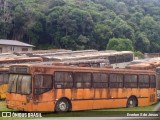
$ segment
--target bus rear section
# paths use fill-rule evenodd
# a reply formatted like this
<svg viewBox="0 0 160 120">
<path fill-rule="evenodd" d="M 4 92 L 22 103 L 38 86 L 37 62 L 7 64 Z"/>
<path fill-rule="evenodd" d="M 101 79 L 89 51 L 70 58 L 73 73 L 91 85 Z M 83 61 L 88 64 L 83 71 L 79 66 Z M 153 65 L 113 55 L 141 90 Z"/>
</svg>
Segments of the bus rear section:
<svg viewBox="0 0 160 120">
<path fill-rule="evenodd" d="M 24 111 L 30 111 L 51 112 L 55 111 L 59 112 L 70 111 L 87 110 L 98 109 L 111 108 L 130 107 L 145 106 L 153 104 L 157 102 L 156 95 L 156 80 L 155 75 L 153 71 L 121 69 L 92 68 L 82 67 L 60 66 L 52 66 L 32 65 L 28 66 L 16 65 L 10 67 L 9 87 L 6 99 L 6 104 L 8 108 L 21 110 Z"/>
<path fill-rule="evenodd" d="M 8 80 L 9 78 L 8 73 L 9 69 L 7 68 L 0 68 L 0 99 L 5 99 L 6 97 L 6 92 L 8 88 Z"/>
</svg>

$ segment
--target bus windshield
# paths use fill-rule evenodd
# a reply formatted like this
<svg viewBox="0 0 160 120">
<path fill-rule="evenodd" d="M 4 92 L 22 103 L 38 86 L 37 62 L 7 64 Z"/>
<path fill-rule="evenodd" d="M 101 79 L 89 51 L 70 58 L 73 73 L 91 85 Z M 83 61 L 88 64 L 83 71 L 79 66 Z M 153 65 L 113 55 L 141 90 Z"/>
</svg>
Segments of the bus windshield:
<svg viewBox="0 0 160 120">
<path fill-rule="evenodd" d="M 25 94 L 30 94 L 31 92 L 31 75 L 16 74 L 10 74 L 9 79 L 9 83 L 8 92 L 10 93 Z"/>
</svg>

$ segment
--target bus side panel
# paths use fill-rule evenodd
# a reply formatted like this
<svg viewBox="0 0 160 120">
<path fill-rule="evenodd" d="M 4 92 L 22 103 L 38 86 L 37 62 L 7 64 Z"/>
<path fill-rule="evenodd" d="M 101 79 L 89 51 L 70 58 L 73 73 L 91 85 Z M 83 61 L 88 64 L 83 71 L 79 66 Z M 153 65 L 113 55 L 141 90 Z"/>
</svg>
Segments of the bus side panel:
<svg viewBox="0 0 160 120">
<path fill-rule="evenodd" d="M 55 103 L 52 101 L 49 101 L 45 102 L 36 102 L 38 103 L 34 102 L 33 104 L 33 108 L 32 111 L 37 111 L 44 112 L 48 111 L 53 112 L 55 109 Z"/>
<path fill-rule="evenodd" d="M 81 99 L 85 99 L 83 100 L 88 99 L 93 99 L 94 97 L 94 89 L 77 89 L 73 90 L 73 91 L 72 95 L 73 93 L 72 97 L 73 99 L 77 99 L 77 100 Z"/>
<path fill-rule="evenodd" d="M 0 99 L 5 99 L 6 98 L 6 94 L 8 86 L 8 84 L 2 84 L 4 85 L 0 85 Z"/>
<path fill-rule="evenodd" d="M 58 100 L 62 98 L 63 97 L 67 97 L 65 98 L 71 99 L 72 97 L 72 90 L 70 89 L 55 89 L 53 95 L 56 100 Z"/>
<path fill-rule="evenodd" d="M 141 94 L 140 93 L 140 98 L 138 100 L 138 106 L 144 106 L 151 105 L 157 102 L 156 89 L 152 88 L 144 88 L 140 90 Z"/>
<path fill-rule="evenodd" d="M 138 106 L 144 106 L 151 105 L 150 101 L 149 103 L 149 98 L 146 97 L 146 98 L 141 97 L 143 98 L 138 98 Z"/>
<path fill-rule="evenodd" d="M 73 100 L 72 103 L 72 111 L 83 110 L 89 110 L 93 109 L 93 101 L 95 100 Z"/>
<path fill-rule="evenodd" d="M 93 101 L 94 95 L 94 89 L 77 89 L 73 90 L 72 100 L 73 98 L 72 103 L 72 109 L 73 111 L 78 110 L 88 110 L 93 109 L 93 103 L 94 99 Z"/>
<path fill-rule="evenodd" d="M 113 108 L 126 107 L 126 105 L 127 99 L 105 99 L 107 100 L 104 99 L 102 100 L 94 100 L 93 105 L 93 109 L 97 109 L 108 108 Z"/>
</svg>

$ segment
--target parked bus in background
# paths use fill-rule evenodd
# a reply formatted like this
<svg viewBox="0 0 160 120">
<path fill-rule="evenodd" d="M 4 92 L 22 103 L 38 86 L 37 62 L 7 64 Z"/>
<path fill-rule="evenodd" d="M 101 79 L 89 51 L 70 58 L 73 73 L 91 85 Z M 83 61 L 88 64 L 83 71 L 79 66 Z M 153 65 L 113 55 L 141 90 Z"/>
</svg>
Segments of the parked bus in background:
<svg viewBox="0 0 160 120">
<path fill-rule="evenodd" d="M 160 101 L 160 67 L 157 67 L 156 70 L 156 85 L 157 93 L 157 97 Z"/>
<path fill-rule="evenodd" d="M 6 92 L 8 88 L 8 83 L 9 75 L 8 77 L 9 68 L 0 67 L 0 99 L 5 99 L 6 97 Z"/>
<path fill-rule="evenodd" d="M 21 63 L 34 62 L 39 62 L 37 61 L 41 62 L 44 60 L 40 57 L 34 57 L 20 56 L 16 56 L 14 57 L 6 57 L 0 58 L 0 65 L 6 64 L 10 64 Z"/>
<path fill-rule="evenodd" d="M 127 65 L 126 68 L 129 69 L 142 70 L 151 70 L 155 71 L 157 66 L 158 68 L 160 65 L 160 61 L 159 60 L 157 61 L 151 61 L 145 62 L 134 64 Z"/>
<path fill-rule="evenodd" d="M 22 65 L 16 65 L 10 66 L 10 70 L 9 85 L 7 94 L 6 99 L 6 104 L 8 108 L 21 110 L 22 111 L 41 111 L 50 112 L 55 111 L 59 112 L 66 111 L 89 110 L 94 109 L 111 108 L 128 107 L 145 106 L 153 104 L 157 102 L 156 95 L 156 84 L 155 75 L 153 71 L 121 69 L 92 68 L 86 67 L 58 66 L 36 65 L 30 64 L 26 65 L 20 64 Z"/>
<path fill-rule="evenodd" d="M 0 99 L 5 99 L 7 90 L 8 88 L 8 76 L 9 66 L 14 63 L 14 64 L 25 63 L 30 62 L 34 63 L 37 62 L 41 62 L 42 60 L 42 58 L 38 57 L 30 57 L 22 56 L 24 57 L 20 56 L 22 57 L 16 56 L 11 56 L 13 57 L 6 56 L 8 57 L 2 56 L 4 57 L 0 58 Z"/>
</svg>

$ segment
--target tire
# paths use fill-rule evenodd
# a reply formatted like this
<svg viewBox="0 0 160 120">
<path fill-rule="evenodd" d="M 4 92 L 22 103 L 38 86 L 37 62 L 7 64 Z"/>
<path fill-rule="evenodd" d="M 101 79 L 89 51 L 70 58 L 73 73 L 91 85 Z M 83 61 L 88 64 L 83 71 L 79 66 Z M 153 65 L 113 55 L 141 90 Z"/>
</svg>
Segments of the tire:
<svg viewBox="0 0 160 120">
<path fill-rule="evenodd" d="M 65 112 L 69 111 L 70 107 L 70 105 L 67 99 L 63 98 L 57 101 L 55 111 L 58 112 Z"/>
<path fill-rule="evenodd" d="M 130 97 L 127 102 L 127 106 L 128 108 L 135 107 L 136 107 L 138 102 L 136 98 L 134 97 Z"/>
</svg>

